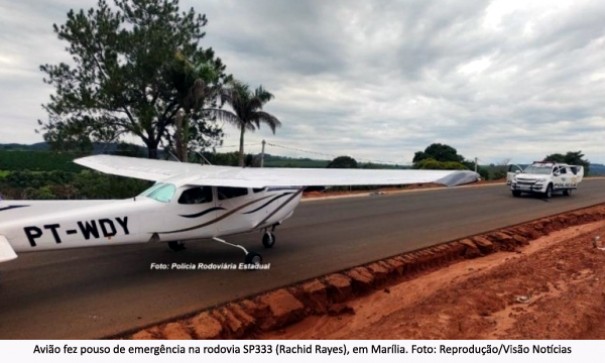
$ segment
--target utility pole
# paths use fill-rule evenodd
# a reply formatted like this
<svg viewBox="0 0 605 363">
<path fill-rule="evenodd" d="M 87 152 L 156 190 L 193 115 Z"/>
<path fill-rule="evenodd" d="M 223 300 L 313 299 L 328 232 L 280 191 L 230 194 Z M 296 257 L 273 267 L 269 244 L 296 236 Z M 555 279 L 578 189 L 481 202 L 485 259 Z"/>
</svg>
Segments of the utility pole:
<svg viewBox="0 0 605 363">
<path fill-rule="evenodd" d="M 479 158 L 475 157 L 475 173 L 477 173 L 478 169 L 478 159 Z"/>
<path fill-rule="evenodd" d="M 264 167 L 264 162 L 265 148 L 266 142 L 263 138 L 262 142 L 262 146 L 261 157 L 260 166 L 261 168 Z"/>
</svg>

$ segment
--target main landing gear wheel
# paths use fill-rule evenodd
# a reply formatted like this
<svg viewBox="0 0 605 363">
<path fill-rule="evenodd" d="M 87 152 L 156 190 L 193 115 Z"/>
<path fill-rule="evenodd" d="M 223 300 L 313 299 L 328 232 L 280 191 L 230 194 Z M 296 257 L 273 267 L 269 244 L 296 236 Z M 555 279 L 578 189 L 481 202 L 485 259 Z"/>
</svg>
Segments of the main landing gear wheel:
<svg viewBox="0 0 605 363">
<path fill-rule="evenodd" d="M 176 252 L 186 249 L 185 245 L 183 242 L 179 241 L 172 241 L 167 243 L 170 249 Z"/>
<path fill-rule="evenodd" d="M 262 262 L 262 256 L 255 252 L 251 251 L 247 253 L 245 257 L 245 262 L 246 264 L 255 265 L 260 265 Z"/>
<path fill-rule="evenodd" d="M 275 235 L 271 232 L 268 231 L 263 234 L 262 243 L 265 248 L 272 248 L 274 245 L 276 241 L 276 239 Z"/>
<path fill-rule="evenodd" d="M 213 237 L 212 239 L 217 242 L 233 247 L 237 248 L 241 250 L 245 253 L 245 260 L 244 260 L 246 264 L 258 265 L 262 262 L 262 258 L 261 255 L 253 251 L 249 251 L 244 247 L 240 245 L 230 243 L 222 239 L 217 237 Z"/>
</svg>

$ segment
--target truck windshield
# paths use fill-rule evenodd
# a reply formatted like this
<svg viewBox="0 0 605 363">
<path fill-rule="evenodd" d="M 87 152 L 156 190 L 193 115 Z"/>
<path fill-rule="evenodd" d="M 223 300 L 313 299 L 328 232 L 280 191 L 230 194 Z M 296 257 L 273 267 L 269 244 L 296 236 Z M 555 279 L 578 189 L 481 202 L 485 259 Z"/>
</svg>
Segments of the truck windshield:
<svg viewBox="0 0 605 363">
<path fill-rule="evenodd" d="M 174 196 L 176 191 L 176 187 L 172 184 L 164 183 L 157 183 L 139 195 L 144 196 L 155 200 L 160 202 L 167 203 L 171 201 Z"/>
<path fill-rule="evenodd" d="M 539 166 L 529 165 L 523 172 L 527 174 L 543 174 L 548 175 L 552 172 L 552 167 L 548 166 Z"/>
</svg>

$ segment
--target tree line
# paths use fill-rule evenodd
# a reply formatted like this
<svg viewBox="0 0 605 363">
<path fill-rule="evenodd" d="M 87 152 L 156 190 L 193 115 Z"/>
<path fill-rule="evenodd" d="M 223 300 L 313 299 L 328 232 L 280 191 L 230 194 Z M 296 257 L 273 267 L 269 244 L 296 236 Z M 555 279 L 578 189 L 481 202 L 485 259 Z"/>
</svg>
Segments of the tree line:
<svg viewBox="0 0 605 363">
<path fill-rule="evenodd" d="M 111 199 L 128 198 L 138 194 L 150 186 L 150 182 L 108 175 L 82 168 L 72 162 L 78 154 L 41 151 L 0 151 L 0 195 L 6 199 Z M 474 169 L 474 164 L 457 153 L 456 149 L 448 145 L 438 144 L 431 144 L 426 149 L 415 154 L 413 168 L 420 169 Z M 360 163 L 350 156 L 339 156 L 332 160 L 290 159 L 267 155 L 266 166 L 300 167 L 355 168 L 384 168 L 387 166 L 368 163 Z M 193 162 L 209 162 L 214 165 L 226 165 L 235 166 L 240 164 L 240 152 L 222 153 L 210 153 L 194 154 Z M 584 166 L 587 174 L 589 165 L 581 151 L 562 154 L 551 154 L 546 156 L 543 160 Z M 507 164 L 480 166 L 478 171 L 484 180 L 497 180 L 506 177 Z M 140 155 L 141 149 L 132 145 L 118 145 L 116 152 L 125 155 Z M 248 154 L 244 158 L 244 164 L 249 167 L 260 167 L 260 155 Z M 373 189 L 369 186 L 355 189 Z"/>
<path fill-rule="evenodd" d="M 422 151 L 417 151 L 414 155 L 412 167 L 414 169 L 451 170 L 475 170 L 475 167 L 483 180 L 498 180 L 506 177 L 508 159 L 499 165 L 492 164 L 485 166 L 475 166 L 475 162 L 467 159 L 458 153 L 456 149 L 450 145 L 438 143 L 433 143 Z M 582 165 L 585 171 L 585 175 L 588 175 L 590 168 L 590 163 L 581 151 L 570 151 L 563 154 L 557 153 L 546 155 L 541 161 L 546 161 L 570 164 L 571 165 Z M 339 156 L 329 163 L 328 167 L 343 168 L 358 168 L 357 161 L 349 156 Z"/>
</svg>

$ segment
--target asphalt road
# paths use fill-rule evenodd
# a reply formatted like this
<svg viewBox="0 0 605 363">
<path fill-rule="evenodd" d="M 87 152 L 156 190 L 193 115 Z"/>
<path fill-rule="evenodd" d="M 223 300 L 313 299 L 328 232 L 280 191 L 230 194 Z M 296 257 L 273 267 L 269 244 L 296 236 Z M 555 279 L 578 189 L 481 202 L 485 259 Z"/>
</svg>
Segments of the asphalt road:
<svg viewBox="0 0 605 363">
<path fill-rule="evenodd" d="M 570 210 L 605 202 L 605 179 L 589 179 L 582 183 L 579 190 L 570 197 L 556 196 L 549 200 L 531 197 L 514 198 L 504 185 L 496 185 L 417 191 L 398 194 L 303 202 L 297 209 L 294 216 L 276 231 L 278 244 L 271 250 L 263 250 L 260 244 L 261 234 L 257 232 L 232 237 L 227 240 L 240 243 L 263 254 L 265 261 L 272 263 L 269 271 L 159 271 L 150 269 L 151 263 L 242 262 L 243 252 L 211 241 L 189 242 L 187 250 L 175 254 L 163 244 L 95 248 L 22 254 L 17 260 L 0 265 L 0 339 L 85 339 L 111 336 L 123 331 L 197 311 L 214 305 L 403 252 Z"/>
</svg>

